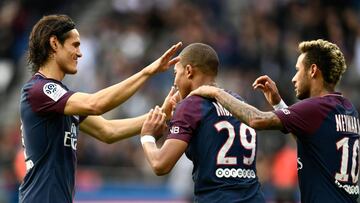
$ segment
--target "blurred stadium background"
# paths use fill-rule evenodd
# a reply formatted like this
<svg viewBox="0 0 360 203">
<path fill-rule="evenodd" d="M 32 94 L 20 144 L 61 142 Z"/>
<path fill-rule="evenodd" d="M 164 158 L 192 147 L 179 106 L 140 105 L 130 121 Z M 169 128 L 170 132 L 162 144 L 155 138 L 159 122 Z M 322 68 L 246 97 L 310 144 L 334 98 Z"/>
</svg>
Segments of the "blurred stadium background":
<svg viewBox="0 0 360 203">
<path fill-rule="evenodd" d="M 270 110 L 261 93 L 252 89 L 251 84 L 256 77 L 262 74 L 268 74 L 275 80 L 284 99 L 289 104 L 296 102 L 291 81 L 297 56 L 297 45 L 299 41 L 321 38 L 329 40 L 337 44 L 345 54 L 348 67 L 339 88 L 360 110 L 360 57 L 360 0 L 186 0 L 58 0 L 0 0 L 0 203 L 17 203 L 17 188 L 23 173 L 21 157 L 21 147 L 19 117 L 19 94 L 21 86 L 30 76 L 25 59 L 28 37 L 31 28 L 44 14 L 65 13 L 73 18 L 81 35 L 81 48 L 83 55 L 78 66 L 78 75 L 66 77 L 64 83 L 74 90 L 92 92 L 113 84 L 128 77 L 155 59 L 172 44 L 181 41 L 186 45 L 193 42 L 204 42 L 214 47 L 220 56 L 221 65 L 218 83 L 223 87 L 237 92 L 250 103 L 264 110 Z M 103 144 L 87 135 L 81 135 L 78 139 L 78 162 L 76 202 L 82 203 L 89 202 L 187 202 L 192 197 L 191 164 L 188 160 L 182 159 L 171 174 L 163 177 L 156 177 L 149 168 L 143 155 L 138 136 L 112 145 Z M 276 131 L 259 132 L 257 166 L 264 193 L 268 202 L 295 202 L 299 200 L 296 173 L 296 147 L 290 137 Z M 106 118 L 123 118 L 141 115 L 157 104 L 161 104 L 173 81 L 173 71 L 169 70 L 149 80 L 140 92 L 118 108 L 106 114 Z"/>
</svg>

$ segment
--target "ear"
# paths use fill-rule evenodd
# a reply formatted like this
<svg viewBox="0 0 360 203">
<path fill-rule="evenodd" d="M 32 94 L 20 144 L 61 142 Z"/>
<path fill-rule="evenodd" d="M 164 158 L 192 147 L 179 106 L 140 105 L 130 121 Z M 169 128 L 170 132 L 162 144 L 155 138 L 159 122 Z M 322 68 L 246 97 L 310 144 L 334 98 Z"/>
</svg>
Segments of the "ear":
<svg viewBox="0 0 360 203">
<path fill-rule="evenodd" d="M 312 64 L 310 67 L 310 76 L 313 78 L 317 77 L 321 75 L 321 71 L 317 65 L 316 64 Z"/>
<path fill-rule="evenodd" d="M 193 66 L 189 64 L 185 66 L 185 74 L 188 79 L 192 79 L 194 75 L 194 71 L 195 71 Z"/>
<path fill-rule="evenodd" d="M 55 37 L 54 35 L 50 37 L 49 41 L 50 45 L 54 52 L 56 52 L 59 46 L 59 42 L 56 36 Z"/>
</svg>

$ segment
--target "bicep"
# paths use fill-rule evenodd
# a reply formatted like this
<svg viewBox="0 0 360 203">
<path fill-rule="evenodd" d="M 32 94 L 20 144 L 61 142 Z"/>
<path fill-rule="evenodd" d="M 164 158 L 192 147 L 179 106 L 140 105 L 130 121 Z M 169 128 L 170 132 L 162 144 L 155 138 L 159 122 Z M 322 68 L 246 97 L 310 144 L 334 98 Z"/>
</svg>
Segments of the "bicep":
<svg viewBox="0 0 360 203">
<path fill-rule="evenodd" d="M 77 92 L 72 95 L 69 98 L 66 103 L 64 110 L 64 114 L 67 115 L 98 115 L 97 110 L 91 98 L 91 94 Z"/>
<path fill-rule="evenodd" d="M 169 171 L 173 168 L 176 163 L 180 158 L 185 151 L 188 145 L 188 143 L 184 141 L 177 139 L 167 139 L 163 145 L 160 150 L 161 156 L 162 154 L 163 163 L 168 163 L 166 164 Z"/>
</svg>

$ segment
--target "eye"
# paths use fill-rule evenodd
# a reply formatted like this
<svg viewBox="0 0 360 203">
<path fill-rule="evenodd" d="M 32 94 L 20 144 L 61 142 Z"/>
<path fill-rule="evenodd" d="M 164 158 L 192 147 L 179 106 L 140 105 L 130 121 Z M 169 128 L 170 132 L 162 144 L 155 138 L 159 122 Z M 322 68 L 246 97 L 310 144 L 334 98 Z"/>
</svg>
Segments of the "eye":
<svg viewBox="0 0 360 203">
<path fill-rule="evenodd" d="M 73 46 L 77 48 L 80 47 L 80 42 L 75 42 L 74 41 Z"/>
</svg>

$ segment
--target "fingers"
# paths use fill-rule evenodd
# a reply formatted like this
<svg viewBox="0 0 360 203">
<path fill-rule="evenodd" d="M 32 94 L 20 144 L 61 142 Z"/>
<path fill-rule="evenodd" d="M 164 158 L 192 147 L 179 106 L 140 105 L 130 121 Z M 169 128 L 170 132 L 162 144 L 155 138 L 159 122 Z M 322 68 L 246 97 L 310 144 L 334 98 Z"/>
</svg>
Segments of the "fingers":
<svg viewBox="0 0 360 203">
<path fill-rule="evenodd" d="M 175 46 L 174 48 L 176 52 L 182 45 L 182 42 L 178 42 Z"/>
<path fill-rule="evenodd" d="M 265 86 L 262 84 L 255 84 L 257 85 L 253 85 L 253 89 L 259 89 L 264 90 Z"/>
<path fill-rule="evenodd" d="M 160 106 L 156 106 L 153 113 L 153 119 L 151 119 L 155 122 L 159 120 L 159 117 L 161 117 L 160 114 L 162 113 L 159 107 Z"/>
<path fill-rule="evenodd" d="M 267 83 L 266 81 L 265 86 L 267 89 L 272 89 L 272 85 L 268 82 Z"/>
<path fill-rule="evenodd" d="M 153 113 L 153 121 L 156 123 L 163 123 L 165 121 L 166 115 L 159 106 L 156 106 Z"/>
<path fill-rule="evenodd" d="M 181 101 L 181 96 L 179 91 L 177 89 L 174 94 L 175 95 L 172 95 L 171 101 L 174 102 L 175 102 L 175 104 Z"/>
<path fill-rule="evenodd" d="M 204 88 L 204 86 L 202 86 L 196 89 L 191 92 L 190 93 L 187 97 L 193 96 L 194 95 L 203 96 L 203 91 L 202 91 Z"/>
<path fill-rule="evenodd" d="M 161 111 L 161 116 L 159 122 L 163 124 L 163 125 L 167 125 L 165 124 L 166 118 L 166 114 Z M 161 109 L 160 108 L 160 110 L 161 110 Z"/>
<path fill-rule="evenodd" d="M 150 110 L 147 117 L 146 118 L 141 130 L 141 135 L 149 134 L 152 135 L 162 135 L 162 133 L 161 133 L 164 126 L 165 125 L 166 126 L 165 120 L 166 118 L 165 112 L 164 114 L 159 106 L 154 107 L 156 108 Z"/>
<path fill-rule="evenodd" d="M 252 85 L 255 89 L 255 86 L 259 84 L 263 84 L 264 86 L 264 83 L 268 81 L 272 81 L 267 75 L 263 75 L 263 76 L 258 77 L 254 82 Z"/>
<path fill-rule="evenodd" d="M 145 122 L 150 122 L 148 121 L 152 120 L 153 114 L 154 109 L 150 109 L 150 110 L 145 120 Z"/>
<path fill-rule="evenodd" d="M 174 45 L 164 53 L 163 57 L 166 58 L 168 58 L 175 54 L 176 51 L 182 46 L 182 42 L 179 42 L 175 45 Z"/>
<path fill-rule="evenodd" d="M 171 89 L 168 94 L 167 97 L 172 98 L 170 97 L 174 97 L 173 96 L 176 92 L 175 88 L 176 87 L 172 86 Z"/>
<path fill-rule="evenodd" d="M 180 61 L 180 57 L 177 57 L 173 58 L 173 59 L 169 61 L 168 65 L 170 66 L 174 65 L 178 62 Z"/>
</svg>

